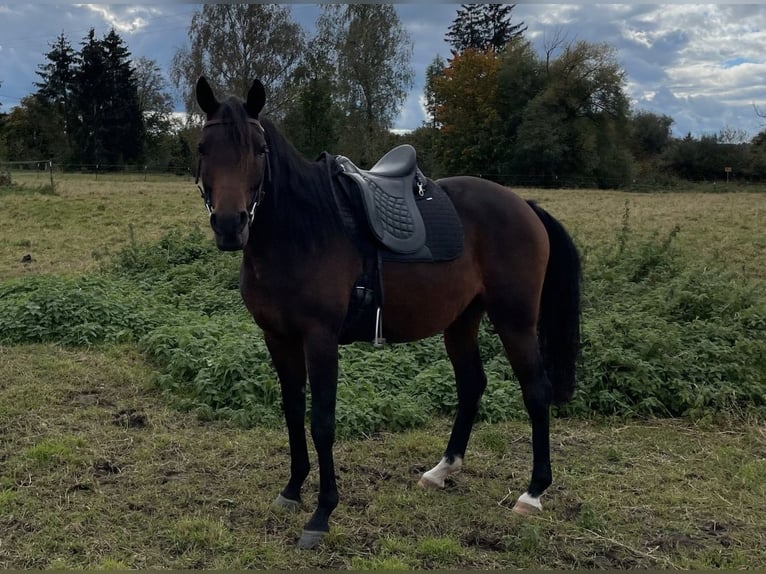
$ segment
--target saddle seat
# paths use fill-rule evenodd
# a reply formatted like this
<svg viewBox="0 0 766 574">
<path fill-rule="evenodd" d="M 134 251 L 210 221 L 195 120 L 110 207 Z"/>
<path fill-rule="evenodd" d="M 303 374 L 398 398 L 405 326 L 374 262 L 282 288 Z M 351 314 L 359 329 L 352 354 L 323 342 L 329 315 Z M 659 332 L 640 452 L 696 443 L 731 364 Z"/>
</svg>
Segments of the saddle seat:
<svg viewBox="0 0 766 574">
<path fill-rule="evenodd" d="M 414 173 L 417 168 L 416 150 L 411 145 L 405 144 L 396 147 L 387 152 L 368 172 L 382 177 L 393 178 L 402 178 Z"/>
<path fill-rule="evenodd" d="M 407 254 L 416 252 L 422 248 L 426 241 L 426 228 L 421 214 L 415 201 L 415 194 L 424 189 L 426 180 L 417 167 L 416 151 L 410 144 L 404 144 L 394 148 L 387 153 L 369 170 L 362 170 L 344 156 L 337 156 L 336 160 L 343 174 L 355 182 L 359 190 L 369 226 L 374 235 L 383 246 L 395 253 Z"/>
</svg>

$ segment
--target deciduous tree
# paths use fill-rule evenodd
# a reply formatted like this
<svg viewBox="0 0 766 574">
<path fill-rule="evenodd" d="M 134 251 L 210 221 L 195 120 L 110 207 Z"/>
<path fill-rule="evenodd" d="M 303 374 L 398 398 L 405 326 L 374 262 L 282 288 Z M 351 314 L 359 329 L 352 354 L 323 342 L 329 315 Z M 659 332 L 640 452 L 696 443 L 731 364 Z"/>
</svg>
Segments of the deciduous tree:
<svg viewBox="0 0 766 574">
<path fill-rule="evenodd" d="M 413 73 L 410 64 L 412 53 L 412 43 L 401 23 L 394 7 L 387 4 L 324 5 L 324 11 L 317 24 L 318 32 L 334 62 L 337 81 L 337 97 L 343 111 L 346 125 L 341 135 L 341 145 L 348 155 L 363 165 L 368 166 L 376 160 L 382 151 L 380 143 L 384 134 L 391 126 L 412 85 Z"/>
<path fill-rule="evenodd" d="M 343 113 L 337 98 L 337 75 L 331 58 L 331 52 L 327 50 L 322 38 L 316 37 L 309 44 L 303 64 L 297 69 L 294 77 L 296 96 L 288 106 L 283 123 L 286 133 L 296 148 L 309 158 L 313 158 L 326 150 L 330 151 L 336 148 L 342 123 Z"/>
<path fill-rule="evenodd" d="M 435 121 L 441 128 L 441 134 L 436 143 L 436 151 L 447 173 L 455 174 L 461 172 L 475 174 L 497 173 L 498 159 L 503 152 L 500 135 L 502 128 L 499 118 L 497 102 L 498 96 L 498 84 L 497 79 L 498 61 L 492 52 L 485 53 L 470 49 L 454 56 L 444 74 L 434 77 L 432 84 L 436 104 Z"/>
<path fill-rule="evenodd" d="M 293 20 L 289 7 L 273 4 L 206 4 L 192 16 L 188 31 L 190 47 L 181 49 L 175 54 L 171 67 L 171 81 L 184 95 L 187 112 L 198 112 L 194 97 L 194 85 L 200 75 L 205 75 L 216 93 L 232 94 L 244 97 L 255 77 L 262 81 L 268 92 L 265 114 L 279 117 L 291 99 L 290 88 L 294 71 L 300 62 L 305 49 L 305 35 L 301 27 Z"/>
</svg>

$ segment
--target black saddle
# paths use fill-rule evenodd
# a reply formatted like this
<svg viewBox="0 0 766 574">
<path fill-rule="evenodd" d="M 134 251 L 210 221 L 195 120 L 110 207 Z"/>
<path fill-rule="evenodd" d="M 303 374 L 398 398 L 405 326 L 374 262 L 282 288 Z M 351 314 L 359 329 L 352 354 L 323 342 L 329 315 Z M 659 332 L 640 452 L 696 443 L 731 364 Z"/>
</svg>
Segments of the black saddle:
<svg viewBox="0 0 766 574">
<path fill-rule="evenodd" d="M 415 149 L 411 145 L 405 144 L 396 147 L 383 156 L 370 170 L 362 170 L 344 156 L 337 156 L 336 160 L 344 175 L 354 181 L 358 187 L 370 229 L 383 246 L 395 253 L 407 254 L 419 251 L 426 243 L 426 230 L 424 222 L 416 203 L 416 186 L 421 196 L 425 188 L 426 179 L 418 169 Z"/>
</svg>

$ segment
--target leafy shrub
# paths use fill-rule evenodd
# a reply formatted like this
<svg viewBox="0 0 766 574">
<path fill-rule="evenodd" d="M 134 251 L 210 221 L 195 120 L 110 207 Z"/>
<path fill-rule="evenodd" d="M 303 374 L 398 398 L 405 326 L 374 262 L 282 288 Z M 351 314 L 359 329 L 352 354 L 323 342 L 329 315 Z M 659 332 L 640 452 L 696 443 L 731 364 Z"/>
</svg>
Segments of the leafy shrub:
<svg viewBox="0 0 766 574">
<path fill-rule="evenodd" d="M 759 295 L 763 288 L 755 282 L 744 283 L 742 278 L 730 272 L 709 269 L 683 258 L 675 249 L 673 240 L 679 232 L 678 227 L 664 237 L 635 238 L 631 236 L 627 210 L 616 252 L 605 248 L 590 255 L 584 274 L 583 357 L 575 400 L 562 411 L 574 414 L 701 416 L 708 414 L 740 412 L 766 405 L 766 329 L 766 307 Z"/>
<path fill-rule="evenodd" d="M 766 406 L 766 314 L 760 285 L 731 273 L 707 269 L 683 257 L 674 246 L 678 228 L 663 236 L 634 237 L 626 208 L 622 231 L 614 244 L 584 247 L 583 322 L 583 351 L 574 401 L 558 409 L 562 415 L 671 416 L 702 416 L 737 413 Z M 206 419 L 226 419 L 245 426 L 282 424 L 279 385 L 260 331 L 244 308 L 237 286 L 239 255 L 222 253 L 197 229 L 190 233 L 172 232 L 154 244 L 138 245 L 134 242 L 97 275 L 79 278 L 31 277 L 0 283 L 0 344 L 48 340 L 73 345 L 135 340 L 159 368 L 157 384 L 182 407 Z M 420 426 L 432 415 L 454 415 L 457 402 L 453 374 L 440 336 L 416 343 L 376 349 L 365 343 L 341 348 L 337 417 L 338 436 L 348 437 Z M 479 344 L 489 382 L 477 416 L 491 422 L 527 417 L 519 389 L 499 340 L 486 320 L 480 329 Z"/>
<path fill-rule="evenodd" d="M 98 276 L 72 279 L 46 276 L 37 276 L 0 283 L 0 343 L 45 342 L 58 342 L 69 345 L 88 345 L 106 342 L 131 341 L 152 330 L 162 318 L 141 305 L 141 298 L 129 284 Z"/>
</svg>

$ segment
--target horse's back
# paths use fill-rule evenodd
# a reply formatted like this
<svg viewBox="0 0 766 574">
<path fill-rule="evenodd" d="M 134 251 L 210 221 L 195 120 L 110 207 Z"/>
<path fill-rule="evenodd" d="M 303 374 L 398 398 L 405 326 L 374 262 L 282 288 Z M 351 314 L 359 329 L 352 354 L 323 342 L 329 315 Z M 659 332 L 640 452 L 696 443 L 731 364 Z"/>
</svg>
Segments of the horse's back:
<svg viewBox="0 0 766 574">
<path fill-rule="evenodd" d="M 464 251 L 458 259 L 444 263 L 384 263 L 383 274 L 388 337 L 393 341 L 402 341 L 422 338 L 440 332 L 457 319 L 473 300 L 479 299 L 483 306 L 507 300 L 523 301 L 526 308 L 537 309 L 547 262 L 549 245 L 544 225 L 524 199 L 509 189 L 490 181 L 468 176 L 457 176 L 436 181 L 452 200 L 463 225 Z"/>
<path fill-rule="evenodd" d="M 538 253 L 547 261 L 547 234 L 543 223 L 525 199 L 507 187 L 491 181 L 471 176 L 455 176 L 436 180 L 450 198 L 459 214 L 467 237 L 475 235 L 477 240 L 481 240 L 486 248 L 495 247 L 510 255 L 514 250 L 514 246 L 523 252 L 524 260 Z"/>
</svg>

